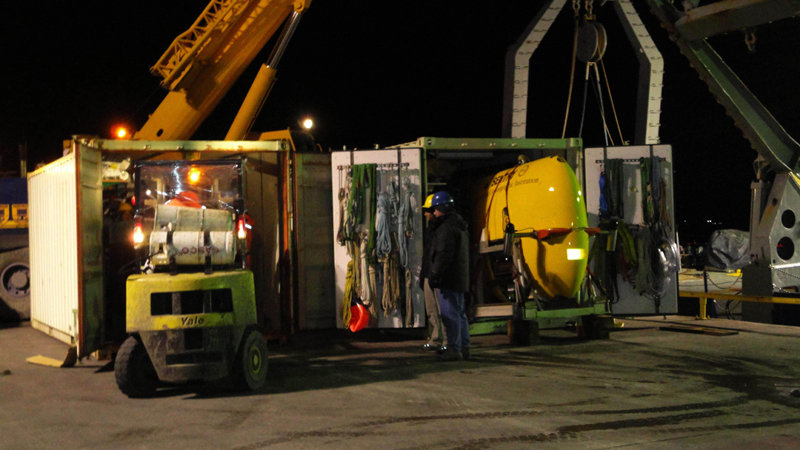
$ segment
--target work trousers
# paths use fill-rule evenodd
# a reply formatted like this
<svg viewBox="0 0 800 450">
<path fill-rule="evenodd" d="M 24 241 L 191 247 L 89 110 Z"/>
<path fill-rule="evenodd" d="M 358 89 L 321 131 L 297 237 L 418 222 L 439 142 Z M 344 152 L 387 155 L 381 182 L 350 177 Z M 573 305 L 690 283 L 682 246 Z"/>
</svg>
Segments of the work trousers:
<svg viewBox="0 0 800 450">
<path fill-rule="evenodd" d="M 470 341 L 469 326 L 465 309 L 465 300 L 464 293 L 445 289 L 439 289 L 439 300 L 442 320 L 447 337 L 448 347 L 452 348 L 458 351 L 468 350 L 470 346 Z"/>
<path fill-rule="evenodd" d="M 430 287 L 429 281 L 426 277 L 423 282 L 425 303 L 427 319 L 427 344 L 439 347 L 447 345 L 446 331 L 443 326 L 438 298 L 438 289 L 434 289 Z"/>
</svg>

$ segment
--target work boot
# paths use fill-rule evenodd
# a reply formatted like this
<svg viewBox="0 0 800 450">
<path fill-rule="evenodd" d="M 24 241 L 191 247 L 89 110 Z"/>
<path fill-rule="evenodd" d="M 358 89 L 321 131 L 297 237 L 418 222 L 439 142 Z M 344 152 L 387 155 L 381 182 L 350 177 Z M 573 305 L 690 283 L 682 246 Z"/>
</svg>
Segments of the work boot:
<svg viewBox="0 0 800 450">
<path fill-rule="evenodd" d="M 452 347 L 443 346 L 437 351 L 439 359 L 443 361 L 458 361 L 462 360 L 462 356 L 461 352 L 457 349 Z"/>
</svg>

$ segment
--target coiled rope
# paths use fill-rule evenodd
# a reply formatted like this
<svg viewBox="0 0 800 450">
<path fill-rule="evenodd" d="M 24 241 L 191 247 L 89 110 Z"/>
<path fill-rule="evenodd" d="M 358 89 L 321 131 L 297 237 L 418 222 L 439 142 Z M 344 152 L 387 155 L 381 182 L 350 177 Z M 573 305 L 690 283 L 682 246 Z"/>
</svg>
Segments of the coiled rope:
<svg viewBox="0 0 800 450">
<path fill-rule="evenodd" d="M 371 304 L 374 293 L 374 283 L 370 284 L 370 270 L 375 271 L 371 267 L 368 249 L 369 241 L 367 232 L 362 232 L 359 247 L 359 258 L 357 262 L 359 269 L 359 277 L 360 281 L 359 286 L 359 296 L 365 306 L 369 306 Z"/>
<path fill-rule="evenodd" d="M 380 260 L 390 253 L 392 248 L 390 231 L 391 221 L 390 213 L 389 196 L 387 192 L 383 191 L 378 195 L 377 205 L 376 222 L 375 228 L 376 232 L 376 241 L 375 248 L 376 258 Z"/>
<path fill-rule="evenodd" d="M 399 269 L 397 252 L 390 252 L 381 262 L 383 266 L 383 276 L 384 280 L 381 304 L 383 309 L 384 317 L 388 317 L 390 313 L 396 311 L 399 305 L 400 296 Z"/>
</svg>

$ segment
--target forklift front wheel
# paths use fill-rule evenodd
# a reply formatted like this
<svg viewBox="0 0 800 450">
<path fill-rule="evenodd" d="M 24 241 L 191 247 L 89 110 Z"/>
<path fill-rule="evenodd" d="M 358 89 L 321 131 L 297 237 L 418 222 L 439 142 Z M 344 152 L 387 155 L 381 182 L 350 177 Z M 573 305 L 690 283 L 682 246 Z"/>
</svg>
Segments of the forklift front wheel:
<svg viewBox="0 0 800 450">
<path fill-rule="evenodd" d="M 250 328 L 245 331 L 236 361 L 235 374 L 237 381 L 241 388 L 256 390 L 260 388 L 264 385 L 266 379 L 268 362 L 268 358 L 267 343 L 260 331 Z"/>
<path fill-rule="evenodd" d="M 146 397 L 152 396 L 155 392 L 159 380 L 151 361 L 143 344 L 135 336 L 129 336 L 122 344 L 117 354 L 115 361 L 115 378 L 120 390 L 128 396 L 133 398 Z"/>
</svg>

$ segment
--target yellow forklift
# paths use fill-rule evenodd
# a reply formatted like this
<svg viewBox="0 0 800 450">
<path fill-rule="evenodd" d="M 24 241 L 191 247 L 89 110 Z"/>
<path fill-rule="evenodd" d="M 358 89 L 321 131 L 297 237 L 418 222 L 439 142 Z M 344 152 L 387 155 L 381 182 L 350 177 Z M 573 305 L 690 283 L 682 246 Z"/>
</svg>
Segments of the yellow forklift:
<svg viewBox="0 0 800 450">
<path fill-rule="evenodd" d="M 244 208 L 242 159 L 224 160 L 143 161 L 135 165 L 134 227 L 132 239 L 136 247 L 140 273 L 129 277 L 126 282 L 126 330 L 129 335 L 118 351 L 115 364 L 115 377 L 120 390 L 130 397 L 146 397 L 154 394 L 160 382 L 174 383 L 230 379 L 237 387 L 255 390 L 264 385 L 267 371 L 267 343 L 258 325 L 252 272 L 248 269 L 247 251 L 251 225 Z"/>
</svg>

